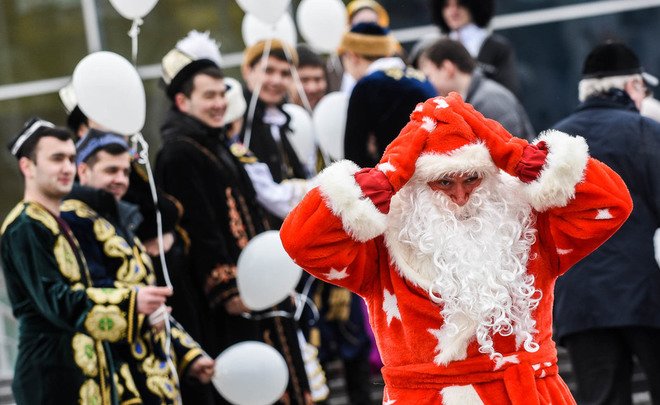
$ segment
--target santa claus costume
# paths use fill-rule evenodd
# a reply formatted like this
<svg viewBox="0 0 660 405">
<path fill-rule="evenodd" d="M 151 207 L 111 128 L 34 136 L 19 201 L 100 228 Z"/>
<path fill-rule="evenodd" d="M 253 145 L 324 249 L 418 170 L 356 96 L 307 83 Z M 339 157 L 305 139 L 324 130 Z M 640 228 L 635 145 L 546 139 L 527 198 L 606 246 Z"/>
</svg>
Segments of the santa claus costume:
<svg viewBox="0 0 660 405">
<path fill-rule="evenodd" d="M 408 125 L 388 148 L 376 168 L 362 170 L 350 161 L 339 161 L 320 174 L 320 186 L 312 190 L 286 220 L 280 232 L 285 248 L 295 261 L 314 276 L 356 292 L 365 299 L 384 365 L 382 372 L 386 383 L 383 404 L 517 404 L 572 404 L 576 403 L 558 373 L 556 349 L 551 335 L 554 280 L 611 236 L 629 216 L 632 205 L 626 186 L 615 172 L 589 156 L 585 140 L 556 131 L 544 132 L 534 144 L 513 137 L 497 123 L 484 118 L 454 92 L 448 97 L 431 99 L 417 106 Z M 441 192 L 433 191 L 427 184 L 449 174 L 467 174 L 483 180 L 462 207 L 455 204 Z"/>
</svg>

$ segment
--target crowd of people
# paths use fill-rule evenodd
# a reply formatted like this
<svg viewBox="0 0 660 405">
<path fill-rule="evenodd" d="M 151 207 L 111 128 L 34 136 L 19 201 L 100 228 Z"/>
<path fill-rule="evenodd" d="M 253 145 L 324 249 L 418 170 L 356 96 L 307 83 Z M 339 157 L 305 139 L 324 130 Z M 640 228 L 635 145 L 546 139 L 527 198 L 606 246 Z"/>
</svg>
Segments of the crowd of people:
<svg viewBox="0 0 660 405">
<path fill-rule="evenodd" d="M 152 180 L 126 136 L 114 133 L 83 113 L 69 88 L 60 93 L 67 112 L 65 128 L 34 117 L 8 145 L 24 179 L 24 198 L 5 218 L 0 248 L 9 297 L 20 326 L 19 351 L 12 388 L 17 404 L 229 404 L 212 386 L 215 357 L 237 342 L 262 341 L 274 347 L 287 363 L 288 385 L 278 403 L 306 405 L 326 402 L 330 393 L 323 369 L 334 360 L 342 363 L 350 404 L 370 405 L 374 374 L 384 379 L 383 403 L 460 404 L 630 404 L 633 357 L 646 375 L 653 403 L 660 405 L 660 274 L 652 240 L 660 223 L 660 164 L 653 153 L 660 149 L 660 123 L 639 113 L 657 83 L 626 44 L 610 41 L 598 45 L 586 56 L 579 89 L 581 103 L 574 113 L 544 132 L 535 132 L 518 97 L 521 91 L 512 44 L 487 29 L 494 12 L 494 1 L 431 0 L 429 9 L 442 37 L 420 40 L 408 54 L 390 32 L 388 12 L 374 0 L 352 0 L 347 7 L 349 21 L 337 52 L 342 68 L 329 64 L 304 43 L 295 47 L 277 39 L 259 41 L 245 49 L 239 79 L 224 76 L 217 42 L 206 33 L 191 31 L 162 58 L 162 88 L 171 105 L 160 128 L 161 146 L 155 157 Z M 251 311 L 240 297 L 236 279 L 238 258 L 251 239 L 266 230 L 280 230 L 284 247 L 305 273 L 294 294 L 264 311 Z M 292 141 L 291 116 L 283 106 L 290 101 L 312 112 L 331 90 L 348 94 L 343 160 L 329 163 L 319 149 L 311 156 L 299 156 Z M 569 352 L 577 382 L 576 399 L 559 375 L 554 336 Z"/>
</svg>

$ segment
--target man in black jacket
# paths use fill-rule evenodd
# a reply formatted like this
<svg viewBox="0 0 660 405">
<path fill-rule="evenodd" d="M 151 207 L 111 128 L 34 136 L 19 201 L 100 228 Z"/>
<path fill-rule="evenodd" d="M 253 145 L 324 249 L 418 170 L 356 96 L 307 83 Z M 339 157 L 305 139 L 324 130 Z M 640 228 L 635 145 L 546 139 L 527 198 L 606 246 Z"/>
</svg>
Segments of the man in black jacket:
<svg viewBox="0 0 660 405">
<path fill-rule="evenodd" d="M 227 106 L 225 95 L 227 90 L 223 74 L 219 67 L 219 53 L 214 41 L 206 34 L 193 31 L 163 58 L 163 81 L 172 104 L 161 130 L 163 144 L 157 156 L 155 173 L 158 184 L 182 203 L 184 210 L 181 225 L 190 237 L 190 271 L 203 302 L 199 309 L 199 315 L 204 327 L 203 347 L 214 357 L 231 345 L 246 340 L 264 340 L 266 334 L 271 340 L 267 342 L 290 355 L 285 356 L 291 377 L 288 395 L 292 404 L 305 404 L 310 392 L 295 331 L 288 319 L 272 318 L 273 323 L 279 322 L 277 330 L 267 333 L 268 323 L 247 319 L 240 315 L 249 312 L 239 296 L 236 281 L 236 263 L 241 252 L 251 238 L 270 228 L 258 203 L 250 178 L 243 167 L 243 162 L 252 159 L 240 145 L 229 147 L 224 128 L 224 116 Z"/>
<path fill-rule="evenodd" d="M 660 146 L 660 124 L 639 114 L 639 108 L 646 92 L 646 84 L 658 83 L 656 79 L 643 71 L 636 55 L 624 43 L 608 42 L 595 47 L 586 58 L 579 87 L 580 104 L 575 112 L 554 126 L 558 130 L 582 135 L 587 141 L 590 154 L 612 168 L 622 177 L 630 191 L 634 207 L 629 219 L 611 238 L 557 281 L 555 312 L 556 336 L 569 351 L 578 385 L 578 402 L 582 404 L 631 404 L 632 356 L 636 356 L 647 377 L 653 404 L 660 404 L 660 319 L 660 269 L 654 255 L 653 233 L 660 227 L 660 160 L 656 157 Z M 607 220 L 612 216 L 607 212 L 598 212 L 598 219 Z"/>
</svg>

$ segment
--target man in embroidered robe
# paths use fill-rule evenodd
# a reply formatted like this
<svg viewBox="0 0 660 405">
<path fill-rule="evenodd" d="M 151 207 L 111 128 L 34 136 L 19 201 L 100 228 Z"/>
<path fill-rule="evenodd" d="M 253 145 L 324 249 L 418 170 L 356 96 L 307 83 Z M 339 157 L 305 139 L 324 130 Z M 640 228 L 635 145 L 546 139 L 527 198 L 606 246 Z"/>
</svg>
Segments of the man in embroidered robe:
<svg viewBox="0 0 660 405">
<path fill-rule="evenodd" d="M 297 263 L 315 276 L 353 290 L 367 300 L 370 319 L 383 360 L 384 403 L 412 404 L 572 404 L 576 403 L 558 373 L 552 331 L 553 288 L 556 278 L 612 235 L 631 213 L 632 203 L 625 184 L 609 167 L 589 157 L 585 140 L 555 131 L 544 132 L 534 144 L 511 136 L 501 125 L 480 115 L 455 92 L 446 97 L 431 99 L 415 107 L 411 120 L 387 149 L 376 168 L 361 169 L 349 161 L 337 162 L 322 173 L 319 188 L 312 190 L 287 218 L 281 231 L 284 247 Z"/>
<path fill-rule="evenodd" d="M 163 143 L 156 160 L 155 177 L 162 189 L 179 200 L 185 209 L 180 223 L 190 236 L 190 269 L 197 282 L 198 293 L 204 300 L 198 311 L 204 322 L 204 341 L 202 345 L 209 354 L 214 357 L 233 344 L 248 340 L 264 341 L 274 346 L 283 354 L 289 370 L 289 386 L 285 397 L 293 404 L 311 403 L 311 395 L 298 340 L 292 318 L 274 317 L 261 321 L 243 318 L 242 313 L 249 313 L 239 296 L 236 281 L 236 265 L 239 255 L 250 239 L 267 229 L 269 225 L 259 204 L 251 180 L 242 163 L 250 160 L 246 149 L 236 145 L 230 148 L 225 134 L 226 90 L 217 44 L 207 34 L 193 31 L 163 58 L 163 80 L 166 85 L 166 92 L 172 103 L 161 129 Z M 216 403 L 225 403 L 224 399 L 216 398 Z"/>
<path fill-rule="evenodd" d="M 77 162 L 80 185 L 75 185 L 61 205 L 62 217 L 70 226 L 79 243 L 89 266 L 93 284 L 98 287 L 140 287 L 154 284 L 156 278 L 151 260 L 140 240 L 134 233 L 142 220 L 138 206 L 121 200 L 129 186 L 131 163 L 128 144 L 122 137 L 113 133 L 91 129 L 83 140 L 78 142 Z M 155 322 L 139 318 L 140 335 L 138 339 L 130 345 L 120 342 L 112 344 L 114 363 L 122 372 L 119 377 L 121 402 L 139 401 L 139 403 L 159 405 L 179 403 L 178 381 L 189 376 L 203 383 L 209 383 L 214 363 L 181 327 L 172 324 L 169 344 L 163 326 L 163 321 Z M 172 349 L 172 368 L 168 362 L 167 352 L 168 343 Z"/>
<path fill-rule="evenodd" d="M 159 287 L 131 288 L 95 288 L 77 241 L 66 224 L 59 216 L 61 198 L 71 191 L 75 173 L 75 147 L 69 131 L 42 120 L 35 119 L 28 122 L 23 130 L 9 145 L 10 152 L 18 159 L 19 168 L 25 180 L 24 199 L 8 214 L 2 227 L 1 251 L 3 268 L 14 315 L 18 319 L 20 327 L 19 348 L 12 388 L 16 403 L 20 405 L 47 404 L 119 404 L 118 388 L 115 384 L 119 370 L 114 370 L 110 348 L 110 342 L 134 343 L 138 337 L 138 319 L 140 314 L 149 315 L 164 303 L 170 291 Z"/>
</svg>

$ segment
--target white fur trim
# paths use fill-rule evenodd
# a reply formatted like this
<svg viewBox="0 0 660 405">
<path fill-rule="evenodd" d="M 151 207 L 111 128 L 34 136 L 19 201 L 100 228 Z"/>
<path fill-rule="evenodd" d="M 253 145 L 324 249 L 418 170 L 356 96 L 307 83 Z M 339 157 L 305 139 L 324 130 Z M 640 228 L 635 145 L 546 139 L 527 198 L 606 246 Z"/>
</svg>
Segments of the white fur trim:
<svg viewBox="0 0 660 405">
<path fill-rule="evenodd" d="M 362 190 L 355 180 L 353 175 L 361 169 L 353 162 L 347 160 L 343 160 L 334 163 L 319 174 L 320 191 L 332 212 L 342 220 L 344 230 L 357 240 L 363 242 L 370 240 L 380 235 L 385 231 L 387 224 L 387 217 L 373 204 L 371 200 L 363 195 Z"/>
<path fill-rule="evenodd" d="M 483 143 L 475 143 L 466 145 L 451 152 L 442 154 L 428 153 L 422 154 L 416 162 L 416 170 L 414 176 L 427 181 L 438 180 L 443 174 L 452 173 L 467 173 L 476 172 L 483 173 L 487 172 L 496 173 L 497 169 L 494 164 L 487 148 Z"/>
<path fill-rule="evenodd" d="M 433 118 L 426 116 L 425 115 L 422 119 L 423 123 L 420 127 L 428 132 L 432 132 L 436 127 L 436 122 Z"/>
<path fill-rule="evenodd" d="M 442 396 L 442 405 L 484 405 L 484 402 L 480 398 L 473 385 L 467 385 L 463 386 L 453 386 L 444 388 L 439 392 Z"/>
<path fill-rule="evenodd" d="M 394 172 L 396 169 L 389 161 L 388 162 L 382 163 L 377 165 L 376 168 L 377 169 L 381 171 L 381 172 L 385 174 L 389 172 Z"/>
<path fill-rule="evenodd" d="M 445 99 L 441 97 L 436 97 L 433 101 L 436 105 L 436 109 L 441 108 L 445 108 L 449 107 L 449 106 Z"/>
<path fill-rule="evenodd" d="M 562 132 L 554 130 L 549 130 L 543 132 L 535 143 L 544 141 L 548 148 L 548 154 L 544 166 L 536 180 L 528 184 L 525 190 L 531 204 L 537 211 L 541 212 L 553 207 L 564 207 L 575 195 L 575 187 L 583 178 L 589 156 L 588 147 L 584 138 L 570 136 Z"/>
</svg>

